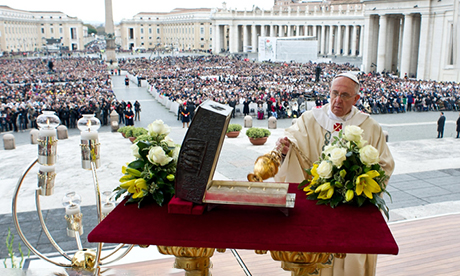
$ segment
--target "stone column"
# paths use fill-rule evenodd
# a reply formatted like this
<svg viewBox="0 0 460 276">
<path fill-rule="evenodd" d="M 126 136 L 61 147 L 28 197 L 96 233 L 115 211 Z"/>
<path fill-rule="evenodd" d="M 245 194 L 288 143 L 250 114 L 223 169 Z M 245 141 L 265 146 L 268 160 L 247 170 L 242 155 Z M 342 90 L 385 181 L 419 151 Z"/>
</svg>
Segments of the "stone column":
<svg viewBox="0 0 460 276">
<path fill-rule="evenodd" d="M 352 27 L 352 37 L 351 41 L 352 41 L 351 49 L 352 51 L 351 56 L 356 56 L 357 36 L 357 27 L 358 26 L 354 25 Z"/>
<path fill-rule="evenodd" d="M 113 19 L 113 15 L 112 0 L 105 0 L 105 30 L 107 34 L 106 35 L 106 61 L 108 62 L 112 61 L 112 64 L 108 63 L 110 67 L 115 68 L 118 66 L 118 63 L 115 52 L 115 35 Z"/>
<path fill-rule="evenodd" d="M 280 37 L 284 37 L 284 30 L 283 25 L 278 25 L 278 36 Z"/>
<path fill-rule="evenodd" d="M 317 25 L 313 25 L 312 28 L 312 36 L 315 36 L 313 37 L 318 38 L 317 35 Z"/>
<path fill-rule="evenodd" d="M 248 26 L 246 25 L 242 25 L 243 31 L 243 52 L 248 52 Z"/>
<path fill-rule="evenodd" d="M 261 36 L 264 37 L 266 36 L 266 26 L 265 25 L 261 25 Z"/>
<path fill-rule="evenodd" d="M 425 77 L 426 68 L 427 64 L 428 48 L 429 27 L 431 19 L 431 18 L 430 14 L 426 13 L 422 13 L 421 16 L 421 23 L 420 38 L 419 53 L 418 60 L 417 75 L 417 79 L 428 79 L 428 73 Z M 454 46 L 455 48 L 455 43 Z"/>
<path fill-rule="evenodd" d="M 342 55 L 341 51 L 342 49 L 342 27 L 343 26 L 339 25 L 337 27 L 337 34 L 336 43 L 337 41 L 336 54 L 338 55 Z"/>
<path fill-rule="evenodd" d="M 362 57 L 363 56 L 364 42 L 364 25 L 361 25 L 360 28 L 360 33 L 359 46 L 360 44 L 359 48 L 359 52 L 358 57 Z"/>
<path fill-rule="evenodd" d="M 326 54 L 326 38 L 325 31 L 326 27 L 325 25 L 321 25 L 321 54 Z"/>
<path fill-rule="evenodd" d="M 238 30 L 236 29 L 239 27 L 233 24 L 232 24 L 230 25 L 229 38 L 229 47 L 230 53 L 237 53 L 238 51 L 238 37 L 237 39 Z"/>
<path fill-rule="evenodd" d="M 372 67 L 371 65 L 373 61 L 371 53 L 375 51 L 374 50 L 371 43 L 373 35 L 374 29 L 373 19 L 374 18 L 369 15 L 365 16 L 363 25 L 366 26 L 366 31 L 364 35 L 364 41 L 363 43 L 364 47 L 361 52 L 363 53 L 363 66 L 362 70 L 367 73 L 367 72 L 371 72 L 373 68 Z"/>
<path fill-rule="evenodd" d="M 377 52 L 378 50 L 377 63 L 377 72 L 381 72 L 385 70 L 386 49 L 387 44 L 386 46 L 387 31 L 388 15 L 380 15 L 379 26 L 380 24 L 378 42 L 378 47 Z"/>
<path fill-rule="evenodd" d="M 256 25 L 252 25 L 251 28 L 251 40 L 252 52 L 254 53 L 258 51 L 258 41 L 257 30 Z"/>
<path fill-rule="evenodd" d="M 213 44 L 213 53 L 216 54 L 220 53 L 221 51 L 222 46 L 221 45 L 221 29 L 220 25 L 216 24 L 214 25 L 213 26 L 214 30 L 213 34 L 214 36 L 212 46 Z"/>
<path fill-rule="evenodd" d="M 275 30 L 274 31 L 275 27 L 272 23 L 270 26 L 270 32 L 269 36 L 272 37 L 276 37 Z"/>
<path fill-rule="evenodd" d="M 333 33 L 334 26 L 332 25 L 330 25 L 329 28 L 329 42 L 328 47 L 329 45 L 328 50 L 328 55 L 333 55 L 333 42 L 334 38 Z"/>
<path fill-rule="evenodd" d="M 348 56 L 349 54 L 349 41 L 350 35 L 349 26 L 347 25 L 345 25 L 345 34 L 344 41 L 343 54 L 344 56 Z"/>
<path fill-rule="evenodd" d="M 412 26 L 413 18 L 412 14 L 405 14 L 404 23 L 403 40 L 402 45 L 401 66 L 400 77 L 404 77 L 406 74 L 409 76 L 410 63 L 410 59 L 412 48 Z"/>
</svg>

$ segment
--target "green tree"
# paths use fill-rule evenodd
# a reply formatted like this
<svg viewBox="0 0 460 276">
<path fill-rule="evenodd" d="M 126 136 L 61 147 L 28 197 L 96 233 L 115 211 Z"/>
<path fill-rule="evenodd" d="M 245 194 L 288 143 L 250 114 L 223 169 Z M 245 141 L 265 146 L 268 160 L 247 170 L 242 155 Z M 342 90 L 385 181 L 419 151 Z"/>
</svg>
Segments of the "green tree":
<svg viewBox="0 0 460 276">
<path fill-rule="evenodd" d="M 90 35 L 94 33 L 95 34 L 97 34 L 98 31 L 97 30 L 95 27 L 89 24 L 84 24 L 84 27 L 85 25 L 88 29 L 88 35 Z"/>
</svg>

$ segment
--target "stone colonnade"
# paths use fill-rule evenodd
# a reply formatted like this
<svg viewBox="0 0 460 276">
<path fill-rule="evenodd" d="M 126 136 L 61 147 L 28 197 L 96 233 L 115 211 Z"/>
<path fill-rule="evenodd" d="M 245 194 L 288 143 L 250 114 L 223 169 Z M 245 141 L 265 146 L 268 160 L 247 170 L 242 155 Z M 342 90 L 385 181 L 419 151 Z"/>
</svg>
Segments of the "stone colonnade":
<svg viewBox="0 0 460 276">
<path fill-rule="evenodd" d="M 387 72 L 394 72 L 399 71 L 401 77 L 406 76 L 411 77 L 415 76 L 420 68 L 419 60 L 425 60 L 418 56 L 427 54 L 419 46 L 423 20 L 426 20 L 426 16 L 423 16 L 419 13 L 407 13 L 405 14 L 374 14 L 366 18 L 366 25 L 368 32 L 365 39 L 366 49 L 363 60 L 363 65 L 368 71 Z"/>
<path fill-rule="evenodd" d="M 281 37 L 279 38 L 289 37 L 314 36 L 318 41 L 318 55 L 355 56 L 362 56 L 363 51 L 364 31 L 363 25 L 355 24 L 322 24 L 318 25 L 310 24 L 290 24 L 286 23 L 272 24 L 258 24 L 244 23 L 240 24 L 234 23 L 221 23 L 216 20 L 213 24 L 213 53 L 218 53 L 227 51 L 231 53 L 258 53 L 258 37 Z"/>
</svg>

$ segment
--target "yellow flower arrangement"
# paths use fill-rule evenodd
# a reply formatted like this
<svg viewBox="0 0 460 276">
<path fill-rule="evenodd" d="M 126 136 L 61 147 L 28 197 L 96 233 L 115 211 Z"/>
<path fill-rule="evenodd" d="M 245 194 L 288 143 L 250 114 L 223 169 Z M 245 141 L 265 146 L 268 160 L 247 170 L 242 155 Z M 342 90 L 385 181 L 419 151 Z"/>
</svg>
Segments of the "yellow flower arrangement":
<svg viewBox="0 0 460 276">
<path fill-rule="evenodd" d="M 160 120 L 156 120 L 148 126 L 148 134 L 140 136 L 136 143 L 131 146 L 132 154 L 136 159 L 127 165 L 122 167 L 122 171 L 123 175 L 120 179 L 121 184 L 115 189 L 116 193 L 116 198 L 126 194 L 128 197 L 127 203 L 138 203 L 139 208 L 147 202 L 152 200 L 160 206 L 170 201 L 175 192 L 174 185 L 177 162 L 180 146 L 174 143 L 168 135 L 171 129 Z"/>
<path fill-rule="evenodd" d="M 366 202 L 373 204 L 383 211 L 387 217 L 389 217 L 388 208 L 384 200 L 381 196 L 383 192 L 391 196 L 385 188 L 385 181 L 389 178 L 379 164 L 379 151 L 370 145 L 365 145 L 367 142 L 362 139 L 363 130 L 357 126 L 348 126 L 339 132 L 338 137 L 334 137 L 331 145 L 326 145 L 319 160 L 315 162 L 311 168 L 306 171 L 311 176 L 298 186 L 305 191 L 308 199 L 314 200 L 318 200 L 318 204 L 325 204 L 329 205 L 333 208 L 343 203 L 349 203 L 361 206 Z"/>
</svg>

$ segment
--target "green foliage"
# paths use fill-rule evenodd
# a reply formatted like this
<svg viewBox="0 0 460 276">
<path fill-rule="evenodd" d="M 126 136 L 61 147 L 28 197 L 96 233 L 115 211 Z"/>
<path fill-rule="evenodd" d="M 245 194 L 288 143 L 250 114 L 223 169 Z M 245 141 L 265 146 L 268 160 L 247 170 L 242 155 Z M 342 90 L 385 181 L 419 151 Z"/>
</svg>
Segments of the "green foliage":
<svg viewBox="0 0 460 276">
<path fill-rule="evenodd" d="M 93 26 L 89 24 L 84 24 L 84 27 L 85 25 L 88 29 L 88 34 L 90 35 L 94 33 L 95 34 L 97 34 L 97 29 Z"/>
<path fill-rule="evenodd" d="M 242 130 L 242 126 L 239 124 L 229 124 L 228 128 L 227 129 L 227 133 L 229 132 L 240 131 Z"/>
<path fill-rule="evenodd" d="M 24 260 L 24 255 L 20 243 L 18 243 L 18 249 L 21 259 L 18 264 L 16 264 L 15 259 L 16 259 L 13 247 L 14 241 L 14 234 L 11 233 L 10 228 L 8 228 L 8 233 L 6 239 L 6 245 L 10 259 L 11 263 L 11 268 L 22 268 L 22 267 Z M 4 267 L 7 268 L 7 259 L 5 258 L 3 264 L 4 262 Z M 30 257 L 30 250 L 28 250 L 28 254 L 27 257 Z"/>
<path fill-rule="evenodd" d="M 246 131 L 246 135 L 251 138 L 257 138 L 268 137 L 272 134 L 271 133 L 268 129 L 260 128 L 250 128 Z"/>
<path fill-rule="evenodd" d="M 135 129 L 135 127 L 133 126 L 123 126 L 118 129 L 118 132 L 122 133 L 126 136 L 124 137 L 134 137 L 133 134 L 133 133 Z"/>
<path fill-rule="evenodd" d="M 141 127 L 135 127 L 132 131 L 132 136 L 130 137 L 136 137 L 136 138 L 142 135 L 147 135 L 148 133 L 148 132 L 145 128 Z"/>
</svg>

